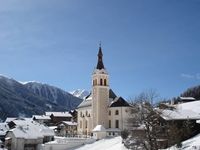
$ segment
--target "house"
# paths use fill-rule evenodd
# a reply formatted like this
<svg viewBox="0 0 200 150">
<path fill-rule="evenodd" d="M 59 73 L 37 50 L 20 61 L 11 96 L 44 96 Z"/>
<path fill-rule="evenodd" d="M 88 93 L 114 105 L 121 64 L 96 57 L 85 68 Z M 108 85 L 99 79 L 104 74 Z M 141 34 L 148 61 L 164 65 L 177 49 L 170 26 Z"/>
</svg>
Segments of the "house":
<svg viewBox="0 0 200 150">
<path fill-rule="evenodd" d="M 55 125 L 60 122 L 63 121 L 71 121 L 72 119 L 72 115 L 68 112 L 45 112 L 45 116 L 49 116 L 51 119 L 50 125 Z"/>
<path fill-rule="evenodd" d="M 10 122 L 11 129 L 7 132 L 5 139 L 5 146 L 6 146 L 8 150 L 36 150 L 38 145 L 44 143 L 54 140 L 54 131 L 51 129 L 37 122 L 29 120 L 22 119 L 20 120 L 14 120 Z"/>
<path fill-rule="evenodd" d="M 77 134 L 77 123 L 76 122 L 68 121 L 63 121 L 57 124 L 57 134 L 63 136 L 73 136 Z"/>
<path fill-rule="evenodd" d="M 97 125 L 101 125 L 107 131 L 113 135 L 119 135 L 122 130 L 129 128 L 127 121 L 131 117 L 130 113 L 132 108 L 131 107 L 128 102 L 121 97 L 117 97 L 116 95 L 110 87 L 109 84 L 109 75 L 103 63 L 103 55 L 101 46 L 100 44 L 99 48 L 97 65 L 92 75 L 92 88 L 91 93 L 77 108 L 78 116 L 77 114 L 78 122 L 78 134 L 91 135 L 92 135 L 93 130 Z"/>
<path fill-rule="evenodd" d="M 39 123 L 48 125 L 49 123 L 50 125 L 51 120 L 50 116 L 40 115 L 35 115 L 31 118 L 33 118 L 33 120 L 38 122 Z"/>
</svg>

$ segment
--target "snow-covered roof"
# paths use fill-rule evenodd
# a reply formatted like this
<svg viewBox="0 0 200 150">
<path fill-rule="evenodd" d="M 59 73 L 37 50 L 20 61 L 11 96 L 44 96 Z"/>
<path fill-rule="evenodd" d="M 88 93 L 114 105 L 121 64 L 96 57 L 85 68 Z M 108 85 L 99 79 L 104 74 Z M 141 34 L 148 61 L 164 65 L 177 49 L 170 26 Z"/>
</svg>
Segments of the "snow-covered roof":
<svg viewBox="0 0 200 150">
<path fill-rule="evenodd" d="M 41 134 L 38 130 L 38 129 L 30 127 L 28 125 L 26 126 L 19 126 L 9 131 L 10 132 L 12 132 L 16 138 L 32 139 L 44 138 L 43 137 L 42 132 Z"/>
<path fill-rule="evenodd" d="M 96 132 L 106 132 L 106 130 L 103 125 L 98 125 L 91 131 Z"/>
<path fill-rule="evenodd" d="M 5 135 L 8 130 L 9 130 L 9 125 L 8 127 L 7 123 L 0 123 L 0 135 Z"/>
<path fill-rule="evenodd" d="M 188 120 L 186 119 L 194 120 L 198 120 L 200 119 L 200 115 L 197 113 L 191 110 L 178 109 L 172 110 L 164 109 L 166 110 L 160 110 L 161 114 L 161 117 L 166 120 Z"/>
<path fill-rule="evenodd" d="M 35 118 L 37 120 L 50 120 L 51 119 L 50 116 L 42 115 L 34 115 L 33 118 Z"/>
<path fill-rule="evenodd" d="M 43 138 L 45 136 L 54 136 L 54 131 L 48 127 L 38 123 L 34 121 L 28 122 L 29 121 L 24 121 L 24 123 L 21 119 L 21 124 L 19 120 L 17 123 L 17 124 L 16 128 L 14 128 L 8 131 L 11 132 L 12 132 L 16 138 L 33 139 Z"/>
<path fill-rule="evenodd" d="M 82 101 L 82 104 L 81 102 L 77 108 L 91 107 L 92 105 L 92 95 L 90 92 L 90 94 L 86 99 Z M 117 97 L 115 93 L 114 93 L 112 89 L 110 89 L 109 92 L 109 98 L 111 99 L 115 99 Z"/>
<path fill-rule="evenodd" d="M 78 108 L 89 107 L 93 106 L 92 105 L 92 97 L 88 97 L 88 98 L 82 101 L 83 102 L 79 104 Z"/>
<path fill-rule="evenodd" d="M 194 102 L 190 102 L 179 104 L 176 105 L 177 109 L 188 110 L 193 110 L 191 111 L 195 112 L 200 115 L 200 101 L 192 101 Z"/>
<path fill-rule="evenodd" d="M 63 123 L 70 126 L 77 126 L 77 123 L 76 122 L 68 121 L 63 121 L 60 123 Z"/>
<path fill-rule="evenodd" d="M 16 119 L 16 118 L 11 117 L 7 117 L 5 121 L 5 123 L 8 123 Z"/>
<path fill-rule="evenodd" d="M 45 112 L 46 117 L 47 116 L 51 116 L 52 115 L 56 117 L 72 117 L 72 115 L 68 112 Z"/>
<path fill-rule="evenodd" d="M 172 120 L 172 119 L 176 120 L 191 119 L 196 120 L 200 120 L 200 101 L 191 101 L 193 102 L 188 102 L 174 105 L 174 107 L 177 109 L 171 110 L 166 110 L 168 109 L 162 110 L 161 111 L 162 115 L 161 115 L 164 119 L 168 120 Z"/>
<path fill-rule="evenodd" d="M 181 100 L 197 100 L 193 97 L 180 97 Z"/>
</svg>

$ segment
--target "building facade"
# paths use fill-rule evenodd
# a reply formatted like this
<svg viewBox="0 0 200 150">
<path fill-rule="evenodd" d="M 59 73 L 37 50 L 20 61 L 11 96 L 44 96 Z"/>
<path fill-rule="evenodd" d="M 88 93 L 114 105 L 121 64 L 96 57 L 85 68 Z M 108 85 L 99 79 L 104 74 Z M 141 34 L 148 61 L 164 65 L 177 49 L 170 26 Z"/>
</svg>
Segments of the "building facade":
<svg viewBox="0 0 200 150">
<path fill-rule="evenodd" d="M 92 131 L 96 126 L 100 125 L 104 127 L 109 135 L 111 135 L 119 133 L 120 131 L 128 128 L 128 120 L 130 117 L 130 112 L 131 106 L 121 97 L 117 97 L 110 87 L 109 84 L 109 75 L 103 63 L 103 55 L 101 45 L 99 48 L 97 65 L 92 75 L 92 87 L 91 94 L 79 105 L 77 109 L 78 113 L 77 115 L 78 123 L 78 134 L 80 134 L 91 135 Z"/>
</svg>

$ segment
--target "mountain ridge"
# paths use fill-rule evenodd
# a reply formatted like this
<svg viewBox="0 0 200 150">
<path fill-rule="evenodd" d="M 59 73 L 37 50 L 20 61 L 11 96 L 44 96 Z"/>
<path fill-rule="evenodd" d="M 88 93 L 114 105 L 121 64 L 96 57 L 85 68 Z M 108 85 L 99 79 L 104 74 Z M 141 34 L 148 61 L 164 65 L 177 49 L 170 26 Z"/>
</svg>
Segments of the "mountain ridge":
<svg viewBox="0 0 200 150">
<path fill-rule="evenodd" d="M 74 109 L 79 105 L 82 100 L 59 88 L 46 84 L 44 85 L 40 83 L 37 83 L 37 90 L 31 86 L 36 86 L 35 83 L 30 84 L 23 84 L 20 82 L 15 80 L 15 79 L 0 75 L 0 119 L 3 119 L 7 117 L 15 117 L 24 116 L 29 117 L 36 114 L 42 114 L 46 111 L 65 111 L 69 110 Z M 54 96 L 51 95 L 54 94 Z"/>
</svg>

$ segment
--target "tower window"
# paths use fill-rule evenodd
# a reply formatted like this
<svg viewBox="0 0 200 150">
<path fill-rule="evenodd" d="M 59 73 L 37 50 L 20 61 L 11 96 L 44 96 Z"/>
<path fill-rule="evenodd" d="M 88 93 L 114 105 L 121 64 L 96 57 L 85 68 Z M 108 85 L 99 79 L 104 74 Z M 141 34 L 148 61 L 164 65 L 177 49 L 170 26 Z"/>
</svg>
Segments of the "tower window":
<svg viewBox="0 0 200 150">
<path fill-rule="evenodd" d="M 103 79 L 100 79 L 100 85 L 103 85 Z"/>
<path fill-rule="evenodd" d="M 119 120 L 115 120 L 115 127 L 118 128 L 119 128 Z"/>
<path fill-rule="evenodd" d="M 97 79 L 95 79 L 94 81 L 93 79 L 93 84 L 94 86 L 97 85 Z"/>
<path fill-rule="evenodd" d="M 117 109 L 115 112 L 115 115 L 119 115 L 119 111 Z"/>
<path fill-rule="evenodd" d="M 104 80 L 104 84 L 106 87 L 107 83 L 106 79 L 104 79 Z"/>
<path fill-rule="evenodd" d="M 111 110 L 109 110 L 109 117 L 111 114 Z"/>
<path fill-rule="evenodd" d="M 111 120 L 109 120 L 109 128 L 111 128 Z"/>
<path fill-rule="evenodd" d="M 82 117 L 82 112 L 80 112 L 80 117 Z"/>
<path fill-rule="evenodd" d="M 88 118 L 89 115 L 87 109 L 86 111 L 86 115 Z"/>
<path fill-rule="evenodd" d="M 82 128 L 82 121 L 80 121 L 80 128 Z"/>
<path fill-rule="evenodd" d="M 87 130 L 87 119 L 85 122 L 85 127 Z"/>
</svg>

